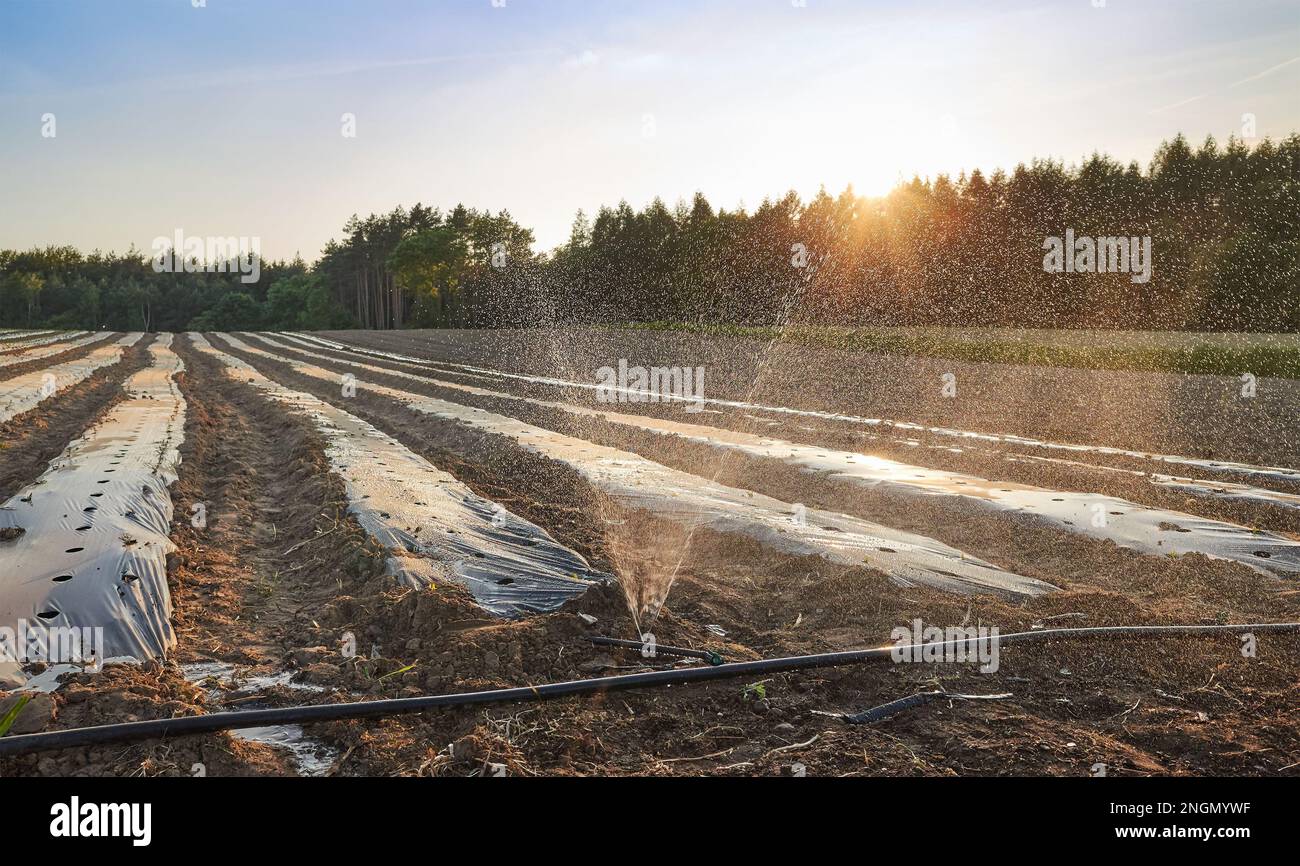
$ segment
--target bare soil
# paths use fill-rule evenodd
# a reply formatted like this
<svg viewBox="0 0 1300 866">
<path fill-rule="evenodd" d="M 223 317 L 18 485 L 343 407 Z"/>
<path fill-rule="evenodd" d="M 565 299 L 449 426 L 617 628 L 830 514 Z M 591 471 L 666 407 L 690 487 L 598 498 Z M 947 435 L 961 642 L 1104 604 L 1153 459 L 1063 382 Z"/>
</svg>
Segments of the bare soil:
<svg viewBox="0 0 1300 866">
<path fill-rule="evenodd" d="M 629 365 L 705 366 L 707 396 L 871 417 L 894 418 L 932 425 L 1209 458 L 1293 466 L 1300 465 L 1300 432 L 1295 421 L 1300 403 L 1300 380 L 1258 378 L 1256 397 L 1242 398 L 1242 382 L 1236 377 L 1092 370 L 985 363 L 964 363 L 948 359 L 866 354 L 776 341 L 630 330 L 541 329 L 532 331 L 469 331 L 331 332 L 322 336 L 429 358 L 591 382 L 597 369 L 627 359 Z M 957 398 L 943 397 L 944 373 L 955 376 Z"/>
<path fill-rule="evenodd" d="M 118 363 L 100 369 L 87 378 L 31 410 L 0 424 L 0 484 L 0 501 L 6 500 L 45 470 L 49 461 L 60 454 L 70 441 L 78 437 L 123 397 L 122 382 L 148 362 L 147 346 L 153 338 L 144 338 L 134 347 L 126 349 Z M 24 372 L 28 364 L 1 370 L 4 378 Z M 85 352 L 66 353 L 70 358 L 90 352 L 90 347 L 83 347 Z M 33 363 L 36 367 L 49 366 L 49 359 Z"/>
<path fill-rule="evenodd" d="M 764 461 L 732 459 L 604 422 L 583 423 L 510 400 L 480 401 L 486 407 L 784 499 L 853 513 L 926 533 L 1062 587 L 1061 592 L 1023 603 L 897 587 L 880 572 L 776 553 L 751 540 L 710 532 L 693 533 L 644 512 L 628 512 L 607 501 L 570 470 L 499 439 L 420 414 L 361 388 L 355 397 L 257 356 L 243 356 L 265 374 L 363 417 L 482 494 L 540 525 L 630 588 L 672 576 L 667 604 L 654 623 L 634 624 L 619 586 L 593 589 L 558 612 L 510 622 L 489 617 L 456 585 L 399 590 L 382 573 L 382 554 L 347 515 L 342 483 L 328 471 L 321 439 L 306 421 L 224 374 L 180 337 L 175 346 L 188 366 L 181 385 L 189 405 L 173 536 L 178 545 L 170 575 L 179 646 L 167 663 L 79 676 L 54 694 L 53 728 L 237 708 L 465 691 L 582 678 L 672 663 L 590 645 L 592 634 L 631 638 L 649 628 L 660 644 L 710 648 L 736 660 L 886 645 L 893 628 L 911 623 L 996 625 L 1004 634 L 1036 626 L 1300 620 L 1300 591 L 1291 584 L 1201 557 L 1144 558 L 1105 544 L 953 508 L 914 504 L 839 488 Z M 1257 655 L 1244 657 L 1239 637 L 1069 640 L 1005 646 L 996 672 L 981 674 L 975 665 L 876 663 L 775 675 L 760 683 L 738 681 L 307 726 L 305 734 L 330 748 L 333 775 L 590 775 L 777 775 L 803 767 L 809 775 L 1091 775 L 1103 763 L 1109 775 L 1300 775 L 1300 636 L 1259 634 Z M 0 774 L 192 774 L 290 774 L 299 769 L 283 750 L 221 734 L 37 755 L 0 762 Z M 937 701 L 864 726 L 833 717 L 934 688 L 973 694 L 1011 693 L 1003 701 Z M 180 666 L 215 662 L 257 675 L 292 674 L 292 681 L 249 694 L 220 683 L 191 684 Z M 485 361 L 456 353 L 470 336 L 456 335 L 441 349 L 450 358 Z M 191 526 L 193 503 L 206 503 L 206 526 Z M 704 423 L 740 427 L 742 418 L 708 415 Z M 386 346 L 423 336 L 365 337 Z M 384 384 L 420 392 L 425 387 L 401 378 Z M 464 404 L 466 394 L 426 390 Z"/>
</svg>

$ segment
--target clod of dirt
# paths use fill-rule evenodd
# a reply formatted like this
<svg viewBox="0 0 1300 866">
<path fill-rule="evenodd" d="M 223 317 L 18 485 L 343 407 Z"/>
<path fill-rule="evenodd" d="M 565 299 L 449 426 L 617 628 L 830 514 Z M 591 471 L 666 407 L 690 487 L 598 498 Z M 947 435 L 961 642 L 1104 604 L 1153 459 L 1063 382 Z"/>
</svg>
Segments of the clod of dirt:
<svg viewBox="0 0 1300 866">
<path fill-rule="evenodd" d="M 25 529 L 21 527 L 5 527 L 0 530 L 0 542 L 8 542 L 13 541 L 25 534 Z"/>
<path fill-rule="evenodd" d="M 450 753 L 453 760 L 467 762 L 474 762 L 482 750 L 476 738 L 472 735 L 468 735 L 457 740 L 451 745 Z"/>
<path fill-rule="evenodd" d="M 300 678 L 304 683 L 321 684 L 328 684 L 338 679 L 341 675 L 341 668 L 337 665 L 325 662 L 318 662 L 302 668 Z"/>
<path fill-rule="evenodd" d="M 304 647 L 294 650 L 291 655 L 293 661 L 296 666 L 301 669 L 305 669 L 322 660 L 324 656 L 328 655 L 329 651 L 325 646 L 319 646 Z"/>
</svg>

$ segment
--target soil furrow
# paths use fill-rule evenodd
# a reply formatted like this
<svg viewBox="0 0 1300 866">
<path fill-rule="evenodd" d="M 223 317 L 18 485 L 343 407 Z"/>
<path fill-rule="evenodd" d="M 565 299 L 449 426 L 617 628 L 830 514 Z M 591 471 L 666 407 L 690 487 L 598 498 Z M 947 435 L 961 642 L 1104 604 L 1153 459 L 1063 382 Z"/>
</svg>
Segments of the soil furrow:
<svg viewBox="0 0 1300 866">
<path fill-rule="evenodd" d="M 1243 399 L 1237 377 L 1077 369 L 873 354 L 776 341 L 619 329 L 569 329 L 523 331 L 325 332 L 320 336 L 450 361 L 591 381 L 597 369 L 625 358 L 629 364 L 705 366 L 708 396 L 878 418 L 905 418 L 918 423 L 957 429 L 995 431 L 1041 439 L 1272 465 L 1300 466 L 1300 443 L 1294 435 L 1294 407 L 1300 398 L 1300 381 L 1260 377 L 1257 396 Z M 944 374 L 951 373 L 958 388 L 956 399 L 943 397 Z M 816 375 L 787 375 L 794 371 L 816 371 Z"/>
<path fill-rule="evenodd" d="M 407 368 L 390 374 L 408 384 L 450 387 L 462 400 L 513 398 L 541 408 L 585 417 L 567 423 L 602 432 L 607 429 L 643 428 L 751 456 L 767 456 L 820 474 L 828 483 L 879 486 L 886 495 L 943 495 L 1008 512 L 1024 512 L 1024 518 L 1044 520 L 1059 529 L 1113 539 L 1125 546 L 1157 554 L 1202 551 L 1271 571 L 1296 570 L 1286 564 L 1293 542 L 1265 535 L 1254 523 L 1250 534 L 1231 521 L 1215 524 L 1172 506 L 1148 512 L 1140 504 L 1092 489 L 1050 488 L 1019 484 L 998 474 L 995 482 L 961 472 L 935 471 L 908 463 L 891 463 L 875 448 L 871 452 L 834 450 L 752 434 L 709 425 L 696 413 L 684 421 L 622 412 L 624 405 L 560 403 L 450 382 L 436 372 L 413 373 Z M 259 338 L 275 350 L 336 365 L 343 363 L 268 337 Z M 1294 503 L 1281 502 L 1262 509 L 1276 512 L 1300 528 L 1300 496 Z M 354 359 L 355 369 L 374 375 L 389 369 Z M 1170 489 L 1186 489 L 1186 485 L 1170 480 Z M 1238 490 L 1239 498 L 1253 495 L 1250 489 Z M 1255 490 L 1256 498 L 1269 493 Z"/>
<path fill-rule="evenodd" d="M 591 487 L 625 508 L 652 513 L 679 524 L 689 540 L 700 528 L 748 536 L 789 554 L 821 556 L 842 565 L 872 564 L 902 586 L 929 585 L 956 592 L 998 592 L 1014 596 L 1039 594 L 1053 589 L 1052 585 L 1021 577 L 946 546 L 924 535 L 903 533 L 879 523 L 868 523 L 840 514 L 817 511 L 750 491 L 717 484 L 698 473 L 683 473 L 626 451 L 604 448 L 584 439 L 565 436 L 520 422 L 508 415 L 468 409 L 462 403 L 421 399 L 404 390 L 382 386 L 367 380 L 355 380 L 357 385 L 435 418 L 462 423 L 503 439 L 527 452 L 571 468 Z M 673 579 L 669 574 L 662 580 L 626 588 L 636 611 L 656 611 Z M 223 335 L 233 346 L 260 359 L 285 363 L 290 360 Z M 314 365 L 294 364 L 294 371 L 329 383 L 335 374 Z"/>
<path fill-rule="evenodd" d="M 0 365 L 0 382 L 6 381 L 23 374 L 40 370 L 83 357 L 96 349 L 110 344 L 123 336 L 121 332 L 104 332 L 92 335 L 83 343 L 66 348 L 58 347 L 59 350 L 22 359 L 20 363 L 13 363 L 14 358 L 10 358 L 7 363 Z"/>
<path fill-rule="evenodd" d="M 716 479 L 722 483 L 761 491 L 782 499 L 832 511 L 842 511 L 910 531 L 934 535 L 949 544 L 1015 571 L 1059 586 L 1074 585 L 1131 591 L 1173 584 L 1184 587 L 1185 615 L 1196 616 L 1226 605 L 1243 613 L 1284 617 L 1296 608 L 1277 599 L 1277 581 L 1257 575 L 1244 567 L 1195 555 L 1174 558 L 1148 556 L 1115 547 L 1112 543 L 1063 533 L 1054 527 L 987 513 L 970 503 L 888 496 L 852 485 L 827 484 L 822 477 L 768 460 L 731 453 L 721 454 L 712 447 L 555 410 L 511 400 L 493 399 L 395 377 L 365 374 L 392 387 L 510 415 L 552 430 L 636 453 L 688 472 Z"/>
<path fill-rule="evenodd" d="M 125 350 L 121 361 L 114 365 L 100 369 L 89 377 L 29 411 L 19 415 L 0 425 L 0 496 L 5 499 L 44 471 L 48 462 L 58 455 L 70 441 L 80 435 L 125 396 L 120 384 L 148 363 L 148 348 L 153 338 L 147 337 L 139 343 Z"/>
<path fill-rule="evenodd" d="M 1068 642 L 1005 649 L 998 670 L 982 675 L 974 665 L 888 664 L 778 675 L 760 684 L 732 682 L 543 703 L 306 727 L 305 738 L 328 744 L 335 774 L 465 775 L 532 774 L 766 775 L 788 773 L 795 754 L 809 775 L 1048 773 L 1084 776 L 1100 761 L 1113 773 L 1295 774 L 1300 751 L 1294 724 L 1297 638 L 1268 635 L 1249 659 L 1234 638 Z M 179 661 L 213 672 L 200 689 L 174 664 L 137 668 L 111 665 L 99 677 L 80 676 L 54 696 L 58 727 L 250 706 L 445 692 L 566 679 L 660 663 L 633 652 L 597 652 L 584 639 L 594 633 L 633 638 L 636 630 L 617 592 L 597 587 L 561 611 L 516 621 L 490 619 L 454 585 L 421 591 L 393 587 L 361 532 L 345 515 L 342 482 L 326 470 L 323 444 L 301 417 L 269 402 L 249 385 L 227 379 L 181 336 L 175 346 L 188 366 L 181 385 L 189 406 L 171 538 L 178 544 L 171 571 Z M 660 519 L 610 508 L 570 473 L 455 423 L 441 422 L 359 389 L 355 397 L 258 357 L 245 358 L 276 379 L 355 412 L 487 496 L 549 529 L 554 536 L 623 576 L 640 568 L 679 567 L 677 582 L 653 629 L 659 642 L 718 648 L 733 659 L 888 643 L 891 629 L 913 622 L 997 624 L 1005 633 L 1065 615 L 1083 625 L 1175 621 L 1195 615 L 1232 620 L 1239 608 L 1294 612 L 1293 595 L 1265 602 L 1227 591 L 1216 613 L 1183 597 L 1196 591 L 1179 570 L 1131 587 L 1120 573 L 1014 606 L 992 597 L 958 598 L 920 587 L 901 592 L 870 569 L 836 567 L 816 558 L 776 555 L 754 542 L 701 531 L 682 553 Z M 46 754 L 0 763 L 0 772 L 158 774 L 292 773 L 289 754 L 225 734 Z M 1009 701 L 933 707 L 854 728 L 817 713 L 859 709 L 937 686 L 968 693 L 1011 692 Z M 206 503 L 206 525 L 191 525 L 195 503 Z M 768 484 L 750 468 L 735 470 L 755 484 Z M 773 751 L 817 737 L 797 753 Z M 342 652 L 349 632 L 357 644 L 355 656 Z"/>
<path fill-rule="evenodd" d="M 616 410 L 671 420 L 698 423 L 703 416 L 709 424 L 758 435 L 777 436 L 827 448 L 862 451 L 899 462 L 922 463 L 931 468 L 1057 489 L 1095 492 L 1159 508 L 1188 511 L 1229 522 L 1300 533 L 1300 510 L 1250 498 L 1220 495 L 1216 490 L 1222 482 L 1258 485 L 1263 492 L 1273 490 L 1300 495 L 1300 471 L 1293 481 L 1278 473 L 1250 473 L 1101 451 L 1038 447 L 1013 440 L 993 443 L 952 429 L 950 436 L 909 424 L 894 427 L 894 421 L 867 425 L 829 418 L 801 418 L 762 410 L 710 405 L 703 414 L 685 411 L 679 402 L 634 402 L 616 404 Z M 443 379 L 544 399 L 559 399 L 595 408 L 610 407 L 596 401 L 592 390 L 477 374 L 450 366 L 422 371 Z M 372 364 L 406 372 L 416 371 L 409 364 L 373 356 L 322 349 L 340 360 Z M 1199 476 L 1200 489 L 1155 482 L 1162 475 Z"/>
</svg>

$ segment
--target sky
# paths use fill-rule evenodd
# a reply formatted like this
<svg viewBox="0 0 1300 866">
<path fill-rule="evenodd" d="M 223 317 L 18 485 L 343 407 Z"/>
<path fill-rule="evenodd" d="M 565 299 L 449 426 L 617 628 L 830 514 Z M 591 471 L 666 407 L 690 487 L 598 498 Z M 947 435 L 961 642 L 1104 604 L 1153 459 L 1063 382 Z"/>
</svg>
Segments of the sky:
<svg viewBox="0 0 1300 866">
<path fill-rule="evenodd" d="M 1078 162 L 1096 150 L 1146 165 L 1159 143 L 1181 131 L 1197 144 L 1209 134 L 1283 138 L 1300 127 L 1300 0 L 1009 0 L 962 2 L 828 0 L 0 0 L 0 249 L 65 243 L 87 250 L 149 250 L 155 237 L 176 235 L 257 238 L 264 257 L 314 259 L 352 216 L 415 204 L 505 209 L 536 233 L 540 252 L 564 242 L 578 208 L 589 214 L 624 199 L 639 209 L 658 195 L 670 206 L 701 191 L 717 206 L 751 208 L 792 188 L 806 199 L 821 189 L 877 195 L 910 176 L 1012 167 L 1037 157 Z"/>
</svg>

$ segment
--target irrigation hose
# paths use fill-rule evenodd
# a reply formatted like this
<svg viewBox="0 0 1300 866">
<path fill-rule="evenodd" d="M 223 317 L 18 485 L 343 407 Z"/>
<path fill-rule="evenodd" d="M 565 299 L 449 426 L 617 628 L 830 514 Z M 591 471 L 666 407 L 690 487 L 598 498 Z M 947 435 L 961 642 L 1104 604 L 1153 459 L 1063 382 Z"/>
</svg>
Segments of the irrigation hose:
<svg viewBox="0 0 1300 866">
<path fill-rule="evenodd" d="M 893 645 L 857 650 L 731 663 L 716 666 L 684 668 L 485 691 L 356 702 L 224 712 L 185 717 L 140 721 L 0 737 L 0 756 L 112 742 L 119 742 L 271 725 L 312 723 L 412 713 L 447 707 L 539 701 L 575 695 L 691 683 L 805 669 L 851 665 L 869 660 L 890 658 L 893 652 L 978 646 L 979 638 L 969 637 L 927 644 Z M 1216 625 L 1118 626 L 1028 631 L 997 636 L 997 644 L 1085 637 L 1203 635 L 1230 632 L 1300 631 L 1300 622 Z"/>
<path fill-rule="evenodd" d="M 597 636 L 587 638 L 590 642 L 596 645 L 609 646 L 640 650 L 648 657 L 663 655 L 696 658 L 702 659 L 715 666 L 722 665 L 724 661 L 723 657 L 717 652 L 654 644 L 649 654 L 644 653 L 648 645 L 643 642 Z"/>
</svg>

